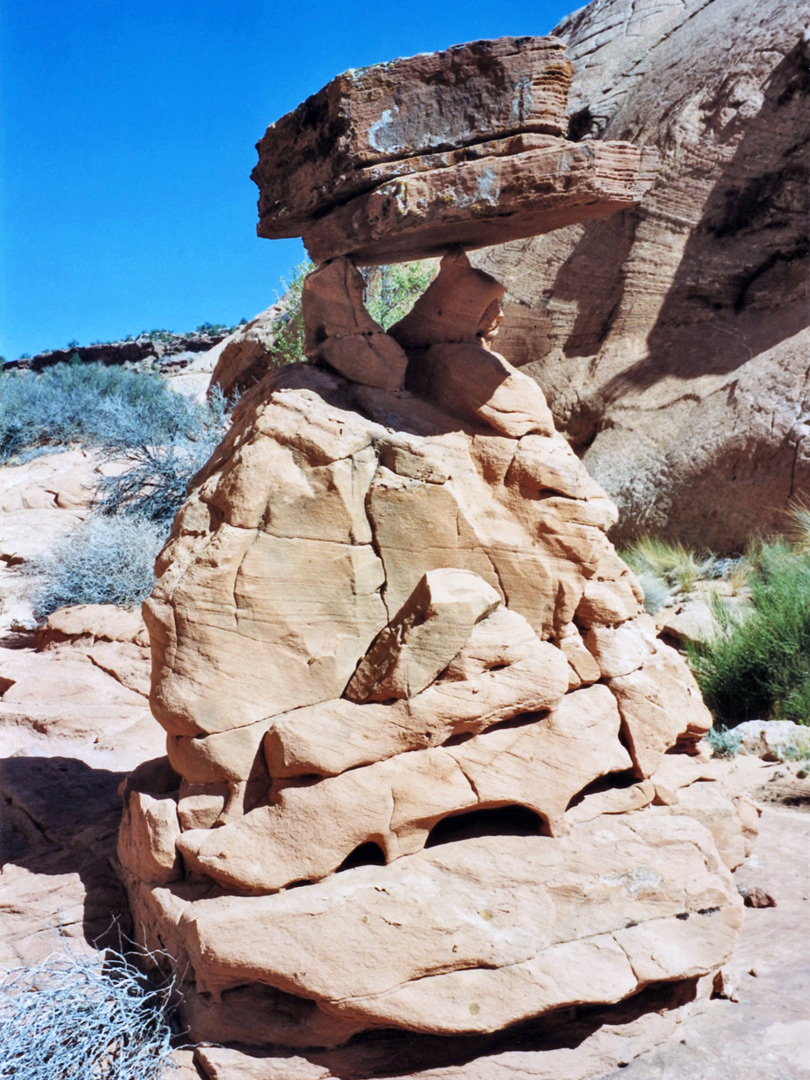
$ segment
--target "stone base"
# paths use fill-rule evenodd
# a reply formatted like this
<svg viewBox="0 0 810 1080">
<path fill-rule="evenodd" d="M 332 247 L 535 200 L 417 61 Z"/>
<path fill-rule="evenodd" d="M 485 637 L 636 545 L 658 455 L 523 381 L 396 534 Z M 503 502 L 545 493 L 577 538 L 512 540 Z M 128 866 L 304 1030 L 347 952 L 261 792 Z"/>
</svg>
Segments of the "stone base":
<svg viewBox="0 0 810 1080">
<path fill-rule="evenodd" d="M 711 995 L 712 975 L 699 980 L 687 980 L 650 988 L 615 1006 L 566 1010 L 487 1036 L 441 1038 L 396 1031 L 384 1031 L 356 1039 L 346 1047 L 330 1051 L 269 1053 L 246 1047 L 197 1047 L 194 1062 L 207 1080 L 374 1080 L 396 1076 L 401 1080 L 593 1080 L 625 1065 L 639 1055 L 672 1038 L 700 1000 Z"/>
</svg>

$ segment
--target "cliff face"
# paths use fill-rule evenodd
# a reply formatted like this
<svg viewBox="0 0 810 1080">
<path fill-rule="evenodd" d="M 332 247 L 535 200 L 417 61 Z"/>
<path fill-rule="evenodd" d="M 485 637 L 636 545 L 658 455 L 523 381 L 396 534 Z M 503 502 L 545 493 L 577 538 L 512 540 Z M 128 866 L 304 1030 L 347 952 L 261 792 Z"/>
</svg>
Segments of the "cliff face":
<svg viewBox="0 0 810 1080">
<path fill-rule="evenodd" d="M 626 140 L 658 147 L 661 162 L 658 179 L 641 205 L 604 219 L 488 250 L 473 259 L 507 285 L 507 322 L 501 339 L 504 350 L 542 384 L 556 417 L 591 472 L 620 506 L 619 538 L 651 530 L 719 548 L 737 548 L 751 532 L 778 529 L 784 506 L 810 489 L 810 433 L 808 259 L 808 145 L 810 130 L 807 7 L 782 0 L 598 0 L 556 28 L 574 65 L 574 80 L 569 101 L 570 137 L 588 140 Z"/>
</svg>

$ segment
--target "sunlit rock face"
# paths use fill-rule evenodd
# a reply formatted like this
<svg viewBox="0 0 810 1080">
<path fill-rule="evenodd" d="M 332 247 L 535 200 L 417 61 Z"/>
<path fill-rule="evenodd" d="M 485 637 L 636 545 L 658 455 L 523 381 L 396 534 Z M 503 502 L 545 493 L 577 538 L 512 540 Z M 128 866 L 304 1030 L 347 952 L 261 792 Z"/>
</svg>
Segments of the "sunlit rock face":
<svg viewBox="0 0 810 1080">
<path fill-rule="evenodd" d="M 583 147 L 564 138 L 567 127 L 566 104 L 572 69 L 561 42 L 555 38 L 501 38 L 346 72 L 271 126 L 258 144 L 259 162 L 252 175 L 260 189 L 258 235 L 270 238 L 301 235 L 315 263 L 348 253 L 362 263 L 389 263 L 441 254 L 454 244 L 468 249 L 533 235 L 614 212 L 636 202 L 651 183 L 654 156 L 625 141 Z"/>
<path fill-rule="evenodd" d="M 142 941 L 170 953 L 182 984 L 184 1017 L 193 1038 L 273 1048 L 368 1047 L 377 1029 L 398 1029 L 448 1044 L 570 1009 L 610 1006 L 656 984 L 692 985 L 727 959 L 739 927 L 741 902 L 730 876 L 755 828 L 750 808 L 727 799 L 697 748 L 711 721 L 683 661 L 656 637 L 638 585 L 606 537 L 617 511 L 555 428 L 541 388 L 496 351 L 504 288 L 453 247 L 428 290 L 387 333 L 362 307 L 363 280 L 353 259 L 340 254 L 319 266 L 305 281 L 302 305 L 308 361 L 268 375 L 239 402 L 231 429 L 189 493 L 157 564 L 157 585 L 144 610 L 152 645 L 151 710 L 167 733 L 167 758 L 140 768 L 128 781 L 119 851 Z"/>
<path fill-rule="evenodd" d="M 503 350 L 542 384 L 559 426 L 621 509 L 615 538 L 653 532 L 717 550 L 740 551 L 751 534 L 781 530 L 789 501 L 810 491 L 810 398 L 806 376 L 810 331 L 808 217 L 810 110 L 806 5 L 780 0 L 602 0 L 567 17 L 556 30 L 575 68 L 569 101 L 569 137 L 592 149 L 626 139 L 660 150 L 658 177 L 640 205 L 610 217 L 476 255 L 474 261 L 508 286 Z"/>
</svg>

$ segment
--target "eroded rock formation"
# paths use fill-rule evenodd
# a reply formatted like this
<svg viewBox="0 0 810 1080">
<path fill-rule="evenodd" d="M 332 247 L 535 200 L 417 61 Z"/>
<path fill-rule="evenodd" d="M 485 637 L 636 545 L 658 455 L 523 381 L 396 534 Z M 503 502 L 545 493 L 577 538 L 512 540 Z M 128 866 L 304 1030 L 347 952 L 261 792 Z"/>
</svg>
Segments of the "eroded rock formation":
<svg viewBox="0 0 810 1080">
<path fill-rule="evenodd" d="M 454 246 L 427 292 L 387 334 L 365 312 L 356 261 L 340 253 L 307 277 L 302 295 L 308 362 L 268 375 L 240 401 L 231 430 L 195 482 L 157 565 L 158 583 L 144 610 L 153 649 L 151 708 L 168 735 L 168 757 L 141 767 L 128 781 L 119 849 L 140 937 L 174 957 L 191 1037 L 265 1047 L 336 1047 L 377 1028 L 464 1039 L 574 1007 L 611 1005 L 658 984 L 675 983 L 680 993 L 729 957 L 743 906 L 730 876 L 755 828 L 755 811 L 723 794 L 697 748 L 711 720 L 679 655 L 656 639 L 636 582 L 606 537 L 617 511 L 558 433 L 540 387 L 494 350 L 504 288 Z M 468 56 L 513 54 L 515 44 L 496 41 L 418 61 L 439 72 Z M 524 45 L 528 58 L 554 56 L 552 89 L 566 69 L 556 42 Z M 464 242 L 455 209 L 442 217 L 439 200 L 432 219 Z M 394 221 L 388 253 L 399 258 L 403 232 Z M 360 110 L 356 140 L 377 121 Z M 575 172 L 560 200 L 575 208 Z M 364 86 L 385 78 L 385 69 L 361 73 Z M 528 1076 L 548 1076 L 541 1051 Z M 640 154 L 624 195 L 637 191 Z M 346 227 L 340 248 L 365 234 Z"/>
</svg>

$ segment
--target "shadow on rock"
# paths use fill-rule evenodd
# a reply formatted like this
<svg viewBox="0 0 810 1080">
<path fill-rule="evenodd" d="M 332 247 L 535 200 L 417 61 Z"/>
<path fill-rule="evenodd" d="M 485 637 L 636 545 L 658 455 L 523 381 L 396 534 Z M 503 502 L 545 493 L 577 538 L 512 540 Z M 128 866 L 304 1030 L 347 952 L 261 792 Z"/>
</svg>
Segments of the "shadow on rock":
<svg viewBox="0 0 810 1080">
<path fill-rule="evenodd" d="M 696 980 L 684 980 L 671 984 L 651 987 L 614 1006 L 570 1008 L 487 1035 L 442 1037 L 388 1029 L 357 1036 L 352 1042 L 336 1050 L 265 1053 L 248 1048 L 199 1048 L 196 1055 L 213 1080 L 224 1080 L 236 1059 L 254 1063 L 257 1076 L 261 1075 L 261 1061 L 269 1059 L 278 1065 L 285 1058 L 305 1058 L 314 1066 L 328 1071 L 324 1075 L 340 1080 L 379 1080 L 428 1070 L 461 1068 L 477 1061 L 477 1076 L 486 1076 L 487 1060 L 503 1055 L 542 1054 L 548 1061 L 533 1060 L 540 1077 L 550 1076 L 545 1066 L 567 1076 L 592 1075 L 585 1059 L 594 1056 L 593 1064 L 625 1064 L 613 1040 L 626 1043 L 626 1025 L 677 1022 L 677 1011 L 695 1001 L 698 993 Z M 580 1070 L 565 1058 L 572 1050 L 584 1055 Z M 515 1060 L 516 1073 L 524 1074 Z M 496 1069 L 503 1065 L 493 1061 Z"/>
<path fill-rule="evenodd" d="M 77 874 L 83 891 L 82 933 L 86 941 L 99 947 L 119 946 L 121 935 L 129 936 L 130 922 L 126 894 L 116 872 L 116 837 L 121 815 L 121 804 L 117 789 L 125 773 L 93 768 L 76 758 L 19 756 L 0 761 L 0 869 L 7 884 L 2 906 L 6 914 L 27 916 L 29 910 L 21 910 L 23 897 L 14 897 L 16 875 L 7 873 L 12 865 L 29 872 L 22 877 L 28 891 L 31 887 L 30 874 L 50 877 Z M 36 910 L 31 910 L 31 934 L 39 930 L 49 918 L 54 929 L 62 923 L 63 910 L 59 894 L 44 883 L 34 893 Z M 75 895 L 69 896 L 65 890 L 65 906 L 75 903 Z"/>
</svg>

